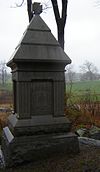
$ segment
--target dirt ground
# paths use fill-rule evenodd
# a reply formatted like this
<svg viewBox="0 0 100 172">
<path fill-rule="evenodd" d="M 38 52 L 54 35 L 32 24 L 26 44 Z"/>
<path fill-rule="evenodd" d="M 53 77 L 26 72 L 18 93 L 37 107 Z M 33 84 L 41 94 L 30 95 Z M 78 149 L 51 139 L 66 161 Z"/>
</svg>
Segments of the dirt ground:
<svg viewBox="0 0 100 172">
<path fill-rule="evenodd" d="M 80 144 L 80 153 L 76 155 L 63 155 L 55 156 L 55 157 L 44 160 L 39 161 L 34 163 L 24 164 L 22 166 L 14 168 L 4 170 L 2 171 L 10 172 L 100 172 L 100 147 L 96 147 L 82 144 Z M 3 170 L 0 170 L 1 171 Z"/>
</svg>

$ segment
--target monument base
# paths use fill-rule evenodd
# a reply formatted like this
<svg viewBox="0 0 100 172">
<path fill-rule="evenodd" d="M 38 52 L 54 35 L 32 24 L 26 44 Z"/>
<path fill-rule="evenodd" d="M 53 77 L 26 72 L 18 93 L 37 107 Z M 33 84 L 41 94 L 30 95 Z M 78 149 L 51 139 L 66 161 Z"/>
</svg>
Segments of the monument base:
<svg viewBox="0 0 100 172">
<path fill-rule="evenodd" d="M 55 155 L 58 153 L 78 153 L 79 151 L 79 144 L 78 139 L 76 135 L 70 132 L 66 134 L 67 133 L 60 134 L 56 133 L 52 134 L 48 134 L 42 135 L 44 134 L 39 135 L 23 136 L 15 136 L 12 134 L 8 127 L 5 127 L 3 130 L 2 142 L 2 146 L 1 146 L 4 158 L 6 168 L 7 167 L 15 166 L 24 162 L 29 162 L 38 160 L 50 157 L 51 156 Z"/>
<path fill-rule="evenodd" d="M 27 119 L 18 119 L 16 113 L 15 115 L 11 114 L 8 118 L 8 126 L 13 135 L 19 137 L 17 136 L 34 135 L 40 135 L 55 133 L 63 133 L 70 132 L 71 130 L 71 123 L 68 118 L 65 117 L 67 116 L 55 117 L 51 115 L 32 116 L 31 118 Z"/>
</svg>

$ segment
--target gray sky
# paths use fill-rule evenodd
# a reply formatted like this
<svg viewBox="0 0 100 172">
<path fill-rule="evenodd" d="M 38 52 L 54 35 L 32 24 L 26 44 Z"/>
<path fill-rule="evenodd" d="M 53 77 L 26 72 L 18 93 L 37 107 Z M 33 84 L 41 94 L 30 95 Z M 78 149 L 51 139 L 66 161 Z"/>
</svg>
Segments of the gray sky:
<svg viewBox="0 0 100 172">
<path fill-rule="evenodd" d="M 66 25 L 65 32 L 65 51 L 67 54 L 71 59 L 73 63 L 74 67 L 75 70 L 78 71 L 78 67 L 84 63 L 86 59 L 87 60 L 95 64 L 96 65 L 100 73 L 100 8 L 96 7 L 96 1 L 98 0 L 69 0 L 68 7 L 68 12 Z M 15 48 L 20 40 L 23 34 L 23 33 L 28 25 L 28 19 L 27 12 L 26 3 L 20 8 L 11 8 L 11 6 L 15 6 L 14 4 L 15 2 L 19 3 L 21 1 L 19 0 L 11 0 L 7 1 L 0 0 L 0 61 L 3 60 L 9 61 L 10 58 L 13 53 Z M 57 37 L 56 26 L 55 20 L 52 9 L 51 8 L 43 12 L 41 16 L 48 25 L 50 28 L 55 37 Z M 45 0 L 46 3 L 49 0 Z M 60 5 L 60 0 L 58 0 Z M 38 1 L 40 0 L 35 0 Z"/>
</svg>

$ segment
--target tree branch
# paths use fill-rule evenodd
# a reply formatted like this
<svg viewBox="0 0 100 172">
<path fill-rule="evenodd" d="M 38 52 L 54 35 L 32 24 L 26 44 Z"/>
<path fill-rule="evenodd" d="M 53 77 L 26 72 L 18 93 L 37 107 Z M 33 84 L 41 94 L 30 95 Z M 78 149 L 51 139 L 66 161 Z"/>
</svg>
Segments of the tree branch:
<svg viewBox="0 0 100 172">
<path fill-rule="evenodd" d="M 63 23 L 65 26 L 67 15 L 67 10 L 68 0 L 62 0 L 62 18 L 64 23 Z"/>
<path fill-rule="evenodd" d="M 57 25 L 60 18 L 59 10 L 57 0 L 51 0 L 54 12 L 56 21 Z"/>
<path fill-rule="evenodd" d="M 29 19 L 29 23 L 33 17 L 33 12 L 31 10 L 32 0 L 27 0 L 27 8 Z"/>
<path fill-rule="evenodd" d="M 21 7 L 23 5 L 24 1 L 25 0 L 22 0 L 21 4 L 17 4 L 16 2 L 16 7 Z"/>
</svg>

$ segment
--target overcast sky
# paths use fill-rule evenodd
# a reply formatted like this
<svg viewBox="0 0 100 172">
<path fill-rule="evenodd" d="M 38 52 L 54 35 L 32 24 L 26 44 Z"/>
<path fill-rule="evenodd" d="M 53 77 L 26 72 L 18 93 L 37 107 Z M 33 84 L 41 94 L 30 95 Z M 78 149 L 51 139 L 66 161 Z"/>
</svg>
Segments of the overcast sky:
<svg viewBox="0 0 100 172">
<path fill-rule="evenodd" d="M 96 6 L 96 1 L 100 1 L 98 0 L 69 0 L 68 5 L 68 11 L 66 24 L 65 33 L 65 51 L 67 54 L 71 59 L 75 70 L 78 71 L 78 67 L 84 63 L 86 59 L 87 60 L 95 64 L 96 65 L 100 73 L 100 8 Z M 22 0 L 0 0 L 0 61 L 2 60 L 9 61 L 9 60 L 15 49 L 23 34 L 23 33 L 28 25 L 28 19 L 27 12 L 26 3 L 20 8 L 10 8 L 13 7 L 15 2 L 19 3 Z M 43 12 L 41 16 L 50 28 L 55 37 L 57 38 L 56 26 L 55 19 L 53 13 L 52 8 L 49 9 Z M 41 0 L 35 0 L 40 2 Z M 45 0 L 46 3 L 49 0 Z M 62 0 L 58 0 L 60 4 L 60 2 Z"/>
</svg>

